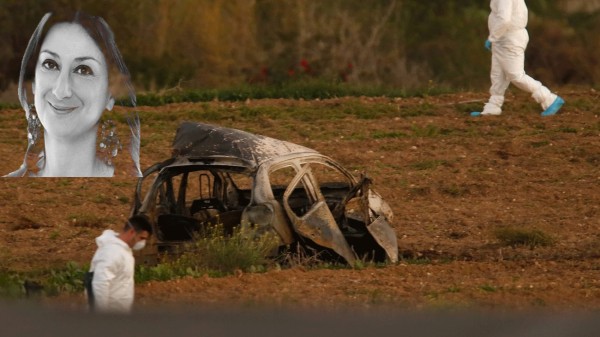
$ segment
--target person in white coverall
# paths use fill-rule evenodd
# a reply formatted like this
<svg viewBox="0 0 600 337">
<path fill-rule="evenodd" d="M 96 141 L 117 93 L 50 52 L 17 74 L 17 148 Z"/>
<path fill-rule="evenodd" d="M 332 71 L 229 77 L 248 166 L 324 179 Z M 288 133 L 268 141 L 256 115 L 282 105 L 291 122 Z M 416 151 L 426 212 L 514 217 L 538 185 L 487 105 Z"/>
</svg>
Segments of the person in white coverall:
<svg viewBox="0 0 600 337">
<path fill-rule="evenodd" d="M 528 10 L 524 0 L 490 0 L 491 13 L 488 18 L 489 37 L 485 44 L 486 48 L 492 52 L 490 100 L 485 105 L 483 111 L 470 113 L 472 116 L 489 115 L 501 115 L 505 92 L 510 83 L 527 92 L 531 93 L 535 101 L 540 104 L 543 110 L 542 117 L 556 114 L 564 104 L 564 100 L 552 92 L 538 81 L 527 75 L 524 70 L 525 50 L 529 40 L 529 36 L 526 28 L 528 20 Z"/>
<path fill-rule="evenodd" d="M 146 218 L 138 215 L 130 218 L 120 233 L 110 230 L 105 230 L 96 240 L 98 248 L 93 257 L 86 287 L 89 303 L 92 311 L 126 313 L 130 312 L 134 301 L 134 267 L 135 263 L 132 250 L 138 250 L 143 248 L 147 239 L 152 233 L 152 227 Z"/>
</svg>

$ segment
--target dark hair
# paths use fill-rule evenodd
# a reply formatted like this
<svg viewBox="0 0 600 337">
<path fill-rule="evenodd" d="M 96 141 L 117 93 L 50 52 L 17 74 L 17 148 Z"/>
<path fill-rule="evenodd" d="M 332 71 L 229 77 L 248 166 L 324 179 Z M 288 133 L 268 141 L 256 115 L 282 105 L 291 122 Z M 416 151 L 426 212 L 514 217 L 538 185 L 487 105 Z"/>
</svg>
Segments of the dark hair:
<svg viewBox="0 0 600 337">
<path fill-rule="evenodd" d="M 39 23 L 31 37 L 28 44 L 23 57 L 20 70 L 18 94 L 21 105 L 27 111 L 27 118 L 29 115 L 29 106 L 26 89 L 23 84 L 27 73 L 31 68 L 35 69 L 35 65 L 41 44 L 50 28 L 60 23 L 71 23 L 80 25 L 95 42 L 104 55 L 107 61 L 107 65 L 112 65 L 123 77 L 123 81 L 127 89 L 131 105 L 136 107 L 136 96 L 131 82 L 129 70 L 126 66 L 115 41 L 113 33 L 109 26 L 103 18 L 86 14 L 80 11 L 78 11 L 73 14 L 62 18 L 56 17 L 52 20 L 53 22 L 47 25 L 53 14 L 51 13 L 46 13 Z"/>
<path fill-rule="evenodd" d="M 125 226 L 125 230 L 126 228 L 131 227 L 138 233 L 142 231 L 147 231 L 151 236 L 153 233 L 152 225 L 147 217 L 142 215 L 135 215 L 131 217 L 130 217 L 127 222 Z"/>
</svg>

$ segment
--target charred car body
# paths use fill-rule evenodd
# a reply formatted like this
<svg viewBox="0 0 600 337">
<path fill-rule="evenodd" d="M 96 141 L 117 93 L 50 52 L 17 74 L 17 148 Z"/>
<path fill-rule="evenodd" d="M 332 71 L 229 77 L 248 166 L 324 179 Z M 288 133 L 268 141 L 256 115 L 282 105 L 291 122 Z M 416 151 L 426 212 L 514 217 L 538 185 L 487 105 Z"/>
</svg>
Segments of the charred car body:
<svg viewBox="0 0 600 337">
<path fill-rule="evenodd" d="M 261 232 L 271 231 L 276 234 L 282 247 L 297 245 L 325 252 L 351 263 L 358 259 L 396 262 L 398 258 L 397 238 L 391 226 L 392 212 L 388 204 L 376 193 L 370 189 L 370 180 L 363 176 L 358 180 L 332 159 L 313 150 L 299 145 L 238 130 L 198 123 L 184 122 L 178 129 L 174 140 L 172 157 L 147 169 L 137 183 L 133 213 L 147 215 L 152 222 L 156 235 L 144 254 L 147 263 L 159 254 L 192 239 L 195 233 L 208 224 L 222 223 L 226 230 L 238 225 L 254 226 Z"/>
</svg>

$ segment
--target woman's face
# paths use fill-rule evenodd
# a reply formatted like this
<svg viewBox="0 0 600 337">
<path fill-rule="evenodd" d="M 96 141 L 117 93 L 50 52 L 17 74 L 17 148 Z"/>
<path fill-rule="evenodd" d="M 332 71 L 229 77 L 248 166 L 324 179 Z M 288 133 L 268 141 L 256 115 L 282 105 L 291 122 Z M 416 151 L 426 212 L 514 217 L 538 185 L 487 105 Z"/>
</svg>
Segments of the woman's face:
<svg viewBox="0 0 600 337">
<path fill-rule="evenodd" d="M 87 132 L 96 132 L 96 126 L 105 108 L 111 109 L 113 102 L 108 89 L 108 69 L 104 55 L 94 41 L 80 25 L 69 23 L 60 23 L 51 28 L 42 44 L 35 70 L 33 89 L 36 110 L 40 120 L 49 136 L 65 138 L 74 138 Z"/>
</svg>

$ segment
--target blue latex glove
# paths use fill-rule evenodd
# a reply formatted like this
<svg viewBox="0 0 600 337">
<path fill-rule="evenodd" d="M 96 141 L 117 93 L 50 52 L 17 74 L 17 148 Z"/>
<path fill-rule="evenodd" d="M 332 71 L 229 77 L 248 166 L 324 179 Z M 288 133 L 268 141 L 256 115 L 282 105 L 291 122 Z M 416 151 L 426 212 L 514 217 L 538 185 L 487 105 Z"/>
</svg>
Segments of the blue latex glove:
<svg viewBox="0 0 600 337">
<path fill-rule="evenodd" d="M 492 44 L 490 40 L 486 40 L 485 43 L 485 48 L 489 51 L 491 51 Z"/>
</svg>

